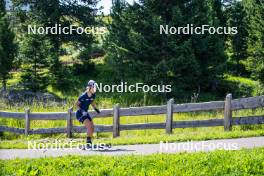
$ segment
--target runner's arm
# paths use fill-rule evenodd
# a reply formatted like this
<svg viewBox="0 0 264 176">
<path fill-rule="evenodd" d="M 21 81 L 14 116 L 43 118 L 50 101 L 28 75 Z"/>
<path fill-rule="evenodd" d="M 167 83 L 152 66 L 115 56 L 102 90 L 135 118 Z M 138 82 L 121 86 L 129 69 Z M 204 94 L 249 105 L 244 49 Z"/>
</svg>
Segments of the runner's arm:
<svg viewBox="0 0 264 176">
<path fill-rule="evenodd" d="M 100 113 L 100 111 L 96 106 L 96 104 L 94 100 L 91 104 L 94 109 L 97 113 Z"/>
<path fill-rule="evenodd" d="M 78 110 L 81 109 L 80 106 L 81 103 L 78 99 L 75 104 Z"/>
</svg>

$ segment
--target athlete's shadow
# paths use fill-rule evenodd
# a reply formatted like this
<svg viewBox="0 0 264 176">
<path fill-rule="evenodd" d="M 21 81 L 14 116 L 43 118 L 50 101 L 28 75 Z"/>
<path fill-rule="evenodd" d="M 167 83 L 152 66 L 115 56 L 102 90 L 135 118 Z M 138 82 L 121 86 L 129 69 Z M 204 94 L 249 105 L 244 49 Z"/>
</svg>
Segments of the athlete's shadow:
<svg viewBox="0 0 264 176">
<path fill-rule="evenodd" d="M 136 150 L 123 149 L 121 149 L 115 148 L 117 149 L 110 148 L 109 149 L 105 149 L 97 150 L 95 151 L 102 152 L 132 152 Z"/>
</svg>

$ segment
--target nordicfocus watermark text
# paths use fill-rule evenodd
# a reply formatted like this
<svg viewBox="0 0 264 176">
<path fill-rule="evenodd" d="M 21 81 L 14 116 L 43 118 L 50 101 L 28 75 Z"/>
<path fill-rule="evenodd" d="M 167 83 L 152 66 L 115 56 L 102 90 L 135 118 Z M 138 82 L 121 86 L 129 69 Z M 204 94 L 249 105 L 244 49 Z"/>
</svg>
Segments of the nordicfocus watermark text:
<svg viewBox="0 0 264 176">
<path fill-rule="evenodd" d="M 221 34 L 230 35 L 234 35 L 238 33 L 238 31 L 237 27 L 220 27 L 222 26 L 216 27 L 208 25 L 196 26 L 195 26 L 192 24 L 187 24 L 186 26 L 182 27 L 178 27 L 166 25 L 160 25 L 160 34 L 167 34 L 165 35 L 171 34 L 175 34 L 179 35 L 182 34 L 189 35 L 196 34 L 200 35 L 207 34 L 216 34 L 223 35 Z"/>
<path fill-rule="evenodd" d="M 59 140 L 56 140 L 50 143 L 40 142 L 32 141 L 28 141 L 28 149 L 31 150 L 55 150 L 64 149 L 62 150 L 71 149 L 77 149 L 94 150 L 101 150 L 110 149 L 112 146 L 109 144 L 103 143 L 85 144 L 75 141 L 71 141 L 67 142 Z"/>
<path fill-rule="evenodd" d="M 85 34 L 102 35 L 106 33 L 107 32 L 107 28 L 106 27 L 92 26 L 82 27 L 74 25 L 67 26 L 63 26 L 60 24 L 56 24 L 53 26 L 46 27 L 34 25 L 28 25 L 28 34 L 43 34 L 41 35 L 48 34 L 55 34 L 53 35 L 61 34 L 65 35 L 80 34 L 78 35 Z"/>
<path fill-rule="evenodd" d="M 99 92 L 132 92 L 130 93 L 137 92 L 145 92 L 162 93 L 171 92 L 172 90 L 172 86 L 170 85 L 149 85 L 142 83 L 138 83 L 129 85 L 127 82 L 120 82 L 122 83 L 113 85 L 101 84 L 103 83 L 96 84 L 96 88 L 97 88 Z"/>
<path fill-rule="evenodd" d="M 238 150 L 239 148 L 239 144 L 234 142 L 232 143 L 221 141 L 212 142 L 208 141 L 203 141 L 199 142 L 195 141 L 190 141 L 178 143 L 172 143 L 160 141 L 160 146 L 159 151 L 160 153 L 165 152 L 170 152 L 189 151 L 209 151 L 222 149 L 223 150 Z"/>
</svg>

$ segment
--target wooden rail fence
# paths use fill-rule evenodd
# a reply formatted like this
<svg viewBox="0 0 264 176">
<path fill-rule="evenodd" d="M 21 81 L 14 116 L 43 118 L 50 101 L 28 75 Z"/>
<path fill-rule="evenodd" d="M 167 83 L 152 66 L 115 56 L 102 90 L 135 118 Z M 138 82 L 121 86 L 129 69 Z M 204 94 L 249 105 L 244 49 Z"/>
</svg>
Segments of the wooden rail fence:
<svg viewBox="0 0 264 176">
<path fill-rule="evenodd" d="M 204 127 L 223 126 L 225 131 L 232 131 L 232 125 L 257 124 L 264 124 L 264 115 L 258 116 L 232 117 L 232 111 L 244 109 L 252 109 L 264 107 L 264 96 L 251 97 L 247 98 L 233 99 L 231 94 L 227 94 L 225 101 L 217 101 L 197 103 L 175 104 L 173 99 L 168 100 L 167 105 L 157 106 L 136 107 L 126 108 L 120 108 L 118 104 L 113 107 L 113 109 L 103 109 L 98 116 L 93 110 L 89 113 L 96 118 L 113 117 L 113 125 L 95 125 L 95 132 L 112 132 L 114 137 L 120 136 L 120 131 L 125 130 L 154 129 L 165 129 L 166 133 L 171 134 L 174 128 Z M 29 109 L 26 109 L 24 113 L 12 112 L 0 112 L 0 118 L 25 119 L 25 129 L 4 126 L 0 126 L 0 132 L 10 132 L 27 135 L 34 134 L 42 134 L 67 133 L 67 137 L 71 137 L 73 132 L 78 133 L 86 132 L 86 129 L 82 126 L 73 126 L 72 120 L 75 119 L 75 113 L 71 107 L 67 112 L 36 113 L 31 113 Z M 223 117 L 205 120 L 200 120 L 174 121 L 174 113 L 185 112 L 208 111 L 210 110 L 224 110 Z M 166 114 L 166 119 L 164 123 L 151 123 L 129 124 L 120 124 L 120 117 L 123 116 L 156 115 L 157 114 Z M 66 120 L 67 124 L 65 128 L 52 128 L 30 129 L 30 120 Z"/>
</svg>

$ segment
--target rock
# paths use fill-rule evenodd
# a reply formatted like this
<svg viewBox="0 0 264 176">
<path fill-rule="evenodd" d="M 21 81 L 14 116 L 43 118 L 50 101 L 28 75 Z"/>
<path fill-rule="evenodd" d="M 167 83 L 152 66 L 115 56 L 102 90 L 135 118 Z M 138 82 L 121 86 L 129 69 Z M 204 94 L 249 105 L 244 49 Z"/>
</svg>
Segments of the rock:
<svg viewBox="0 0 264 176">
<path fill-rule="evenodd" d="M 46 93 L 38 92 L 27 91 L 15 90 L 7 90 L 9 91 L 0 90 L 0 97 L 8 101 L 14 102 L 28 102 L 39 101 L 43 102 L 54 101 L 59 101 L 59 98 L 55 96 L 52 94 L 45 92 Z"/>
</svg>

